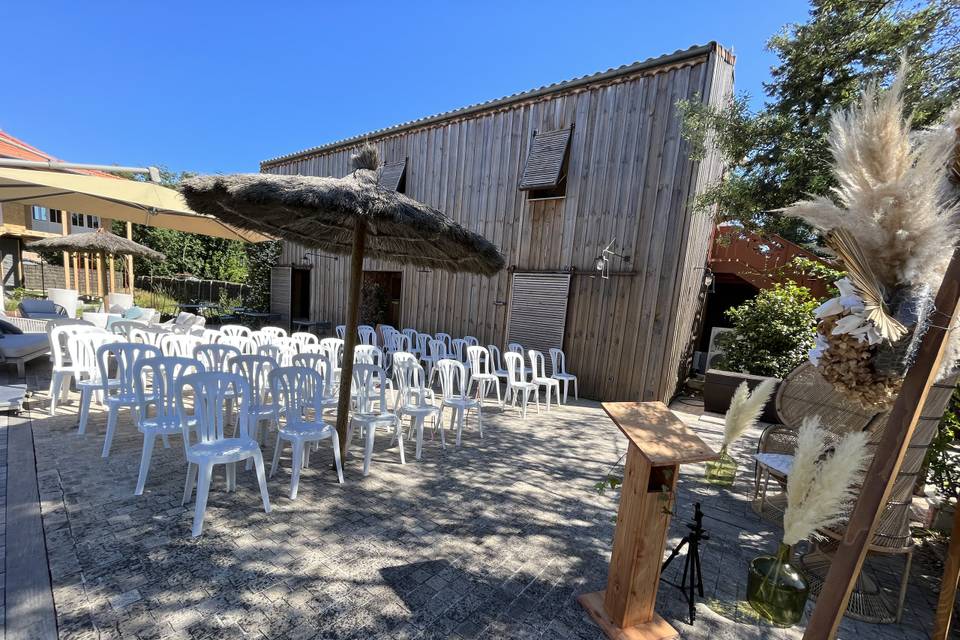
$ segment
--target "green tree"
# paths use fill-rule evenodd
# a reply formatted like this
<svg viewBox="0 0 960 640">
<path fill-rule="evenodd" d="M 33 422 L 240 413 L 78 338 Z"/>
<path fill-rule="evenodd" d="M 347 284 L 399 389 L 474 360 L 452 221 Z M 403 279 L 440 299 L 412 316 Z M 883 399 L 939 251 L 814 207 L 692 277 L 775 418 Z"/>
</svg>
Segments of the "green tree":
<svg viewBox="0 0 960 640">
<path fill-rule="evenodd" d="M 750 112 L 748 95 L 741 94 L 719 109 L 701 105 L 698 100 L 681 103 L 684 131 L 696 155 L 703 155 L 709 140 L 728 160 L 729 172 L 700 196 L 696 205 L 703 211 L 716 206 L 720 220 L 737 220 L 750 230 L 775 232 L 795 242 L 806 243 L 816 239 L 811 229 L 800 221 L 777 214 L 776 210 L 812 194 L 827 194 L 835 184 L 826 136 L 832 110 L 850 106 L 868 80 L 890 81 L 904 56 L 910 61 L 906 94 L 908 107 L 914 110 L 914 125 L 923 126 L 935 122 L 960 95 L 960 4 L 953 0 L 930 0 L 926 2 L 900 2 L 889 0 L 813 0 L 807 23 L 789 25 L 768 41 L 768 48 L 776 54 L 779 62 L 771 69 L 771 80 L 763 85 L 768 101 L 758 112 Z"/>
<path fill-rule="evenodd" d="M 733 330 L 718 337 L 717 344 L 724 351 L 717 364 L 725 370 L 764 376 L 783 377 L 806 359 L 808 351 L 813 347 L 816 333 L 814 311 L 818 304 L 807 288 L 789 281 L 760 291 L 756 297 L 726 311 L 726 315 L 732 322 Z"/>
</svg>

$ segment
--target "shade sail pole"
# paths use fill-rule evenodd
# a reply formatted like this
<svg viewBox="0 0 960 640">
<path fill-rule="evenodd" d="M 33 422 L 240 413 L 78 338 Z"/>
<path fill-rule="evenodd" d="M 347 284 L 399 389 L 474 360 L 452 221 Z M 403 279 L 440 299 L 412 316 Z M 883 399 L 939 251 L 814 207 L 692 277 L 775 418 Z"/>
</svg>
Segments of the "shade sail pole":
<svg viewBox="0 0 960 640">
<path fill-rule="evenodd" d="M 351 392 L 354 352 L 358 337 L 357 332 L 360 293 L 363 277 L 363 258 L 367 228 L 366 220 L 358 219 L 354 231 L 348 286 L 348 295 L 347 314 L 337 414 L 337 430 L 340 443 L 341 455 L 345 452 L 347 447 L 346 434 L 348 422 Z"/>
<path fill-rule="evenodd" d="M 863 482 L 859 497 L 855 505 L 839 547 L 834 555 L 827 576 L 804 634 L 804 640 L 825 640 L 835 637 L 852 590 L 860 573 L 877 520 L 892 491 L 899 470 L 926 401 L 929 390 L 937 378 L 949 335 L 957 320 L 957 307 L 960 300 L 960 248 L 953 255 L 937 293 L 929 327 L 923 336 L 914 363 L 908 371 L 889 415 L 886 428 Z"/>
</svg>

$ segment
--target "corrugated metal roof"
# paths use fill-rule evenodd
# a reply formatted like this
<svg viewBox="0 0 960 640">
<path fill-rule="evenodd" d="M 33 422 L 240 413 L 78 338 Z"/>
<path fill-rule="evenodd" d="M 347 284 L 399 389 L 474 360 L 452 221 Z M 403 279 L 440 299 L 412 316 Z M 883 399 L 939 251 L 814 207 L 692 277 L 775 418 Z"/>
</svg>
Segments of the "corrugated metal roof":
<svg viewBox="0 0 960 640">
<path fill-rule="evenodd" d="M 339 147 L 353 145 L 374 138 L 397 133 L 401 131 L 500 107 L 515 102 L 527 100 L 551 93 L 565 91 L 573 88 L 680 62 L 707 54 L 714 50 L 718 50 L 727 55 L 720 45 L 714 41 L 704 45 L 698 45 L 682 50 L 589 75 L 571 79 L 519 93 L 441 113 L 385 128 L 266 160 L 261 162 L 261 168 L 305 157 L 316 155 Z"/>
<path fill-rule="evenodd" d="M 545 189 L 558 186 L 562 178 L 563 166 L 570 140 L 571 128 L 567 128 L 545 132 L 539 132 L 534 136 L 519 186 L 519 190 Z"/>
<path fill-rule="evenodd" d="M 379 186 L 392 191 L 397 191 L 405 171 L 406 159 L 396 162 L 385 163 L 381 168 L 378 182 Z"/>
</svg>

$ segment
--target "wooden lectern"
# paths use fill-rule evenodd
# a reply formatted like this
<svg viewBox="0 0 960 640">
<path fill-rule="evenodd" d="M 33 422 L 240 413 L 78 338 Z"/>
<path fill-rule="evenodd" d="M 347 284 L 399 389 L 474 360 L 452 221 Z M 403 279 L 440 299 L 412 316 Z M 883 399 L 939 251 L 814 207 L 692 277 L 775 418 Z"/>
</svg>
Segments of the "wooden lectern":
<svg viewBox="0 0 960 640">
<path fill-rule="evenodd" d="M 606 590 L 580 595 L 578 600 L 609 638 L 624 640 L 660 640 L 678 637 L 677 631 L 654 611 L 661 570 L 680 464 L 700 462 L 717 459 L 717 455 L 661 402 L 613 402 L 602 405 L 629 441 L 607 585 Z"/>
</svg>

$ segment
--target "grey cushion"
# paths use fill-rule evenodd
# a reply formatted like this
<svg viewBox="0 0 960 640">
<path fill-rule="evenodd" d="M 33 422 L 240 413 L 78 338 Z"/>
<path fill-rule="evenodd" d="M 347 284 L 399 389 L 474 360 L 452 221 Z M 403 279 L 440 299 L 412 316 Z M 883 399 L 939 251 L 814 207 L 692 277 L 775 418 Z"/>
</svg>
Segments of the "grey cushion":
<svg viewBox="0 0 960 640">
<path fill-rule="evenodd" d="M 34 312 L 27 312 L 29 313 L 28 317 L 32 319 L 43 319 L 47 320 L 64 319 L 65 316 L 56 313 Z"/>
<path fill-rule="evenodd" d="M 15 334 L 5 335 L 0 341 L 0 354 L 7 359 L 15 359 L 35 354 L 41 352 L 49 351 L 49 342 L 46 334 L 36 333 L 28 333 L 26 334 Z"/>
<path fill-rule="evenodd" d="M 46 300 L 27 298 L 21 300 L 20 305 L 22 309 L 33 317 L 33 313 L 57 314 L 56 304 L 50 300 Z"/>
</svg>

